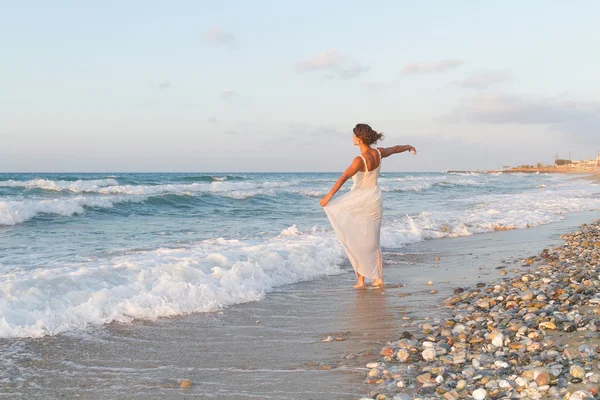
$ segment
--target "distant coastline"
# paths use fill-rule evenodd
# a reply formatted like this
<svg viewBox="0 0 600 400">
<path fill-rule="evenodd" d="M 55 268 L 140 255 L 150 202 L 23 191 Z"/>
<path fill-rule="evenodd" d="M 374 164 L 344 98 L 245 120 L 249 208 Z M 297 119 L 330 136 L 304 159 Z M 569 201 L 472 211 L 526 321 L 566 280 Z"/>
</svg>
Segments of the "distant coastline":
<svg viewBox="0 0 600 400">
<path fill-rule="evenodd" d="M 571 165 L 569 166 L 549 166 L 533 167 L 535 166 L 527 167 L 516 167 L 507 169 L 489 170 L 447 170 L 446 173 L 485 173 L 489 174 L 498 173 L 549 173 L 572 174 L 591 174 L 600 175 L 600 167 L 596 166 L 597 167 Z"/>
</svg>

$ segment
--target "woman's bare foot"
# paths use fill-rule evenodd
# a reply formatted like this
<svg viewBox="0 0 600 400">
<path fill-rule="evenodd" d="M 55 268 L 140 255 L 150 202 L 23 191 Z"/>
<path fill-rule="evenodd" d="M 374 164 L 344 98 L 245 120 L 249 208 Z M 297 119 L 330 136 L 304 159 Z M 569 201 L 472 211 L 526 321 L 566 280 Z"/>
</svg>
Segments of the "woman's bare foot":
<svg viewBox="0 0 600 400">
<path fill-rule="evenodd" d="M 357 284 L 356 284 L 352 287 L 356 289 L 363 288 L 366 286 L 364 281 L 364 277 L 359 275 L 357 278 L 358 279 Z"/>
<path fill-rule="evenodd" d="M 376 281 L 375 279 L 371 285 L 371 286 L 376 287 L 384 288 L 385 286 L 385 285 L 382 279 L 377 279 Z"/>
</svg>

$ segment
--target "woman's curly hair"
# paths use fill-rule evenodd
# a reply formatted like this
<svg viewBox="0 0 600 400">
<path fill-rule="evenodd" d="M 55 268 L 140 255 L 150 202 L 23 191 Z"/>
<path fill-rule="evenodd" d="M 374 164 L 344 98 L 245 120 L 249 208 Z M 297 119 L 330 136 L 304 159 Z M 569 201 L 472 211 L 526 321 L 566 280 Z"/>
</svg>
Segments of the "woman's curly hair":
<svg viewBox="0 0 600 400">
<path fill-rule="evenodd" d="M 354 134 L 359 138 L 366 144 L 370 146 L 370 145 L 374 144 L 383 139 L 383 133 L 379 133 L 374 131 L 369 125 L 358 123 L 353 130 Z"/>
</svg>

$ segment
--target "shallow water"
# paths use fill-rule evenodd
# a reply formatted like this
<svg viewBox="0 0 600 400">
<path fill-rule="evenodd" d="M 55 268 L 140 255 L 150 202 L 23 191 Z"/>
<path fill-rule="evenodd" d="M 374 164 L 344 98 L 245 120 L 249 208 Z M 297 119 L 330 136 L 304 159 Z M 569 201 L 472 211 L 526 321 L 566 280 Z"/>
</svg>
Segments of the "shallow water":
<svg viewBox="0 0 600 400">
<path fill-rule="evenodd" d="M 0 174 L 0 338 L 34 337 L 86 330 L 91 327 L 110 323 L 218 311 L 230 305 L 258 300 L 286 285 L 347 273 L 348 269 L 343 252 L 318 202 L 337 178 L 335 174 L 58 174 Z M 446 237 L 459 237 L 505 229 L 531 227 L 561 221 L 567 214 L 600 208 L 600 185 L 562 175 L 507 175 L 422 173 L 416 174 L 386 173 L 384 164 L 380 184 L 384 193 L 384 216 L 381 243 L 388 252 L 403 252 L 406 245 Z"/>
<path fill-rule="evenodd" d="M 518 259 L 537 254 L 542 248 L 561 243 L 557 236 L 599 216 L 598 211 L 570 214 L 565 220 L 540 227 L 413 243 L 401 249 L 385 251 L 384 273 L 390 289 L 350 290 L 354 277 L 351 272 L 278 287 L 260 300 L 232 306 L 220 312 L 202 313 L 126 323 L 112 323 L 40 338 L 0 338 L 0 395 L 17 398 L 59 398 L 122 399 L 139 398 L 164 399 L 185 397 L 241 399 L 356 399 L 372 388 L 364 383 L 366 363 L 377 359 L 376 353 L 385 343 L 405 330 L 417 333 L 416 324 L 428 318 L 438 318 L 449 311 L 438 306 L 454 289 L 501 278 L 496 267 L 506 263 L 519 270 L 524 269 Z M 180 379 L 190 379 L 194 383 L 190 389 L 178 389 Z M 430 295 L 429 280 L 433 281 L 438 294 Z M 344 341 L 323 342 L 328 336 L 339 337 Z"/>
</svg>

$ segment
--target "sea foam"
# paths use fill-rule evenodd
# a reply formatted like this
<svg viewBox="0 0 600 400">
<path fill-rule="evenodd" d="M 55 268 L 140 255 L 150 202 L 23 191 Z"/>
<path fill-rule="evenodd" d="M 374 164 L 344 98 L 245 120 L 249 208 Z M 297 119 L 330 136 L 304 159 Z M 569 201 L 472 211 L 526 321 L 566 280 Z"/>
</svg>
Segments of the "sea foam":
<svg viewBox="0 0 600 400">
<path fill-rule="evenodd" d="M 216 311 L 233 304 L 258 300 L 276 287 L 322 276 L 342 273 L 343 250 L 332 235 L 298 234 L 296 227 L 291 227 L 292 236 L 284 235 L 260 242 L 221 239 L 207 240 L 189 248 L 169 249 L 163 248 L 77 265 L 0 274 L 0 337 L 40 337 L 116 321 L 127 322 L 137 318 L 153 319 L 190 313 Z"/>
</svg>

